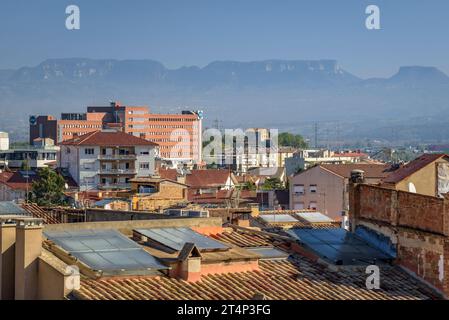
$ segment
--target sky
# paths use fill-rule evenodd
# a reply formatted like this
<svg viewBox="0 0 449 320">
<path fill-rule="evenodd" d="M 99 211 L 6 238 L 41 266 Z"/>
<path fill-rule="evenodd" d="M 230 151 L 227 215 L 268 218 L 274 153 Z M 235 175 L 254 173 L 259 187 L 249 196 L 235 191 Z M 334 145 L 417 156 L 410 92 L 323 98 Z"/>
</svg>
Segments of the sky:
<svg viewBox="0 0 449 320">
<path fill-rule="evenodd" d="M 0 69 L 17 68 L 24 66 L 34 66 L 49 58 L 83 57 L 88 58 L 137 59 L 151 59 L 159 61 L 170 68 L 193 65 L 204 66 L 215 60 L 227 60 L 248 61 L 275 59 L 301 60 L 306 59 L 336 59 L 344 69 L 360 77 L 388 77 L 395 73 L 400 66 L 409 65 L 434 66 L 449 74 L 449 1 L 445 0 L 211 0 L 30 0 L 0 0 Z M 365 26 L 365 8 L 372 3 L 380 8 L 381 30 L 368 30 Z M 81 30 L 66 30 L 66 7 L 72 4 L 79 5 L 81 16 Z"/>
</svg>

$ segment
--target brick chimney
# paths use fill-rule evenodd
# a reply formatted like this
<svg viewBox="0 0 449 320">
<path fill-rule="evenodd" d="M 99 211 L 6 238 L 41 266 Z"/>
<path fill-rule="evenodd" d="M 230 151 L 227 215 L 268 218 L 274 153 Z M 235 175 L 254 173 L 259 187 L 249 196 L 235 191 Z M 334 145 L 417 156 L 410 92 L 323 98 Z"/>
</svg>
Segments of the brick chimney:
<svg viewBox="0 0 449 320">
<path fill-rule="evenodd" d="M 34 300 L 38 298 L 38 258 L 41 254 L 42 250 L 42 232 L 43 224 L 42 219 L 29 218 L 18 222 L 16 229 L 15 260 L 15 300 Z"/>
<path fill-rule="evenodd" d="M 189 282 L 195 282 L 201 279 L 201 261 L 202 257 L 200 252 L 194 243 L 186 243 L 182 249 L 179 254 L 178 259 L 179 262 L 177 276 L 178 277 Z"/>
<path fill-rule="evenodd" d="M 15 253 L 16 231 L 16 223 L 12 221 L 4 219 L 6 220 L 0 220 L 0 300 L 14 300 L 15 296 L 14 294 L 15 286 L 15 267 L 14 269 L 15 261 Z"/>
</svg>

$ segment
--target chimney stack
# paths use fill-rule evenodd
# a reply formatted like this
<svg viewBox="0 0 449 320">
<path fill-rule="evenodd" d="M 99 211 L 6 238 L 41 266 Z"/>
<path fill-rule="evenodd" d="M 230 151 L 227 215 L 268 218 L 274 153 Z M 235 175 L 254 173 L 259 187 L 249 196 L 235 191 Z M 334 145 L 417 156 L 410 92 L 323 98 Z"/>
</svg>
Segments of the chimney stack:
<svg viewBox="0 0 449 320">
<path fill-rule="evenodd" d="M 14 300 L 15 296 L 14 294 L 15 288 L 15 253 L 16 231 L 16 222 L 6 219 L 0 219 L 0 300 Z"/>
<path fill-rule="evenodd" d="M 15 260 L 15 300 L 35 300 L 38 296 L 38 258 L 41 254 L 42 250 L 42 233 L 43 223 L 42 219 L 29 218 L 18 222 L 16 229 Z"/>
<path fill-rule="evenodd" d="M 202 257 L 200 252 L 194 243 L 186 243 L 182 249 L 179 254 L 178 258 L 179 264 L 178 274 L 177 276 L 182 279 L 189 282 L 195 282 L 201 280 L 201 261 Z"/>
<path fill-rule="evenodd" d="M 358 169 L 351 171 L 351 182 L 355 184 L 356 183 L 363 183 L 364 181 L 364 176 L 365 172 L 362 170 L 356 170 Z"/>
</svg>

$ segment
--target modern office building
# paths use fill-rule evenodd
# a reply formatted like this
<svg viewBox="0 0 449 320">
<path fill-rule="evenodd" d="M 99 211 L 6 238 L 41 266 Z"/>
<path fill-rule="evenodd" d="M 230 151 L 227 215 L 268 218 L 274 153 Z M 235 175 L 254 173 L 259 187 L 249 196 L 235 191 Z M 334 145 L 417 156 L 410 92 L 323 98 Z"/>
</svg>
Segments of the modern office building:
<svg viewBox="0 0 449 320">
<path fill-rule="evenodd" d="M 109 106 L 89 106 L 86 113 L 63 113 L 60 120 L 48 116 L 30 117 L 30 140 L 32 141 L 37 138 L 53 138 L 59 143 L 72 139 L 76 136 L 82 135 L 104 129 L 115 129 L 158 144 L 160 148 L 160 158 L 182 163 L 200 164 L 202 157 L 201 151 L 202 145 L 202 111 L 184 111 L 180 114 L 152 114 L 147 106 L 123 106 L 116 102 L 111 102 Z"/>
</svg>

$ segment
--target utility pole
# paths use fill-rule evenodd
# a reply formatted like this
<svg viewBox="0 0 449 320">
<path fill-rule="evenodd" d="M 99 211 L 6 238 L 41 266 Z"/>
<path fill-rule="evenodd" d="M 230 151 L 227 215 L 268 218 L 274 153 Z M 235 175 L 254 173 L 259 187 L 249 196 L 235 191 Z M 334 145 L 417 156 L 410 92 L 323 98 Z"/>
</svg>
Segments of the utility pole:
<svg viewBox="0 0 449 320">
<path fill-rule="evenodd" d="M 318 124 L 319 123 L 315 122 L 314 127 L 314 147 L 317 148 L 318 148 Z"/>
</svg>

